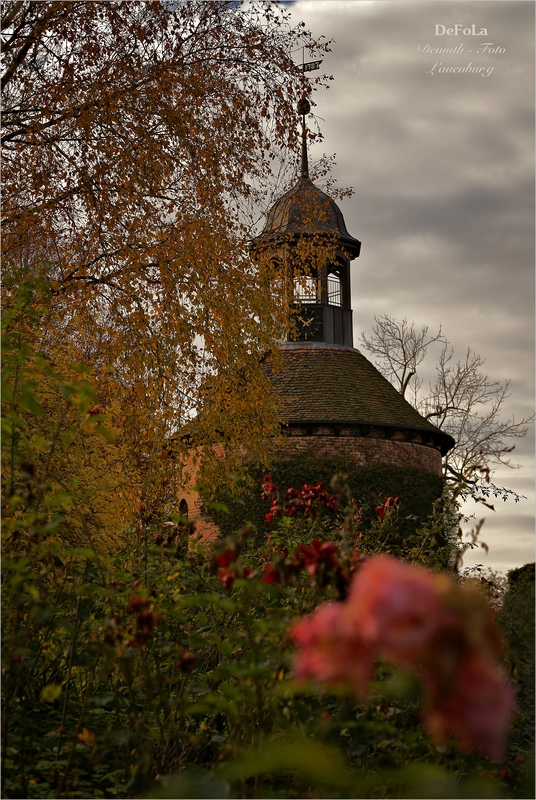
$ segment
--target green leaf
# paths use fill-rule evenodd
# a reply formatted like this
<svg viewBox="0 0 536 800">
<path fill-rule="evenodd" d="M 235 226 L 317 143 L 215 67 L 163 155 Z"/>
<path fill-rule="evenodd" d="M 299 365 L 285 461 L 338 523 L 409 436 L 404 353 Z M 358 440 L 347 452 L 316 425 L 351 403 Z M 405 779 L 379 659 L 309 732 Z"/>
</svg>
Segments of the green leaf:
<svg viewBox="0 0 536 800">
<path fill-rule="evenodd" d="M 227 683 L 221 683 L 218 688 L 221 693 L 226 697 L 232 699 L 236 699 L 241 695 L 237 687 Z"/>
<path fill-rule="evenodd" d="M 80 364 L 74 364 L 74 363 L 70 365 L 72 369 L 76 372 L 80 374 L 86 374 L 90 371 L 88 366 L 87 365 L 82 363 Z"/>
<path fill-rule="evenodd" d="M 19 406 L 21 409 L 29 411 L 38 417 L 43 417 L 44 413 L 37 402 L 33 389 L 33 384 L 28 383 L 23 385 L 20 393 L 19 402 Z"/>
<path fill-rule="evenodd" d="M 261 750 L 248 753 L 222 768 L 220 774 L 229 780 L 244 780 L 262 774 L 272 774 L 294 769 L 301 773 L 314 784 L 329 785 L 341 787 L 349 787 L 353 780 L 339 751 L 334 748 L 309 740 L 296 738 L 289 740 L 272 740 L 266 743 Z"/>
<path fill-rule="evenodd" d="M 66 555 L 75 555 L 82 556 L 89 559 L 96 559 L 96 555 L 95 551 L 91 548 L 85 548 L 79 547 L 81 548 L 70 548 L 66 550 Z"/>
<path fill-rule="evenodd" d="M 70 507 L 73 503 L 73 498 L 70 494 L 63 492 L 57 492 L 46 497 L 44 503 L 47 507 L 56 506 Z"/>
<path fill-rule="evenodd" d="M 24 429 L 28 429 L 28 422 L 21 417 L 16 415 L 12 412 L 8 412 L 2 420 L 2 427 L 8 435 L 13 435 L 13 430 L 17 428 Z"/>
<path fill-rule="evenodd" d="M 14 398 L 13 390 L 12 389 L 7 382 L 6 378 L 2 379 L 1 394 L 2 403 L 8 403 L 13 404 L 15 399 Z"/>
<path fill-rule="evenodd" d="M 53 684 L 49 684 L 42 689 L 41 694 L 41 700 L 45 702 L 54 702 L 61 695 L 62 691 L 61 685 Z"/>
<path fill-rule="evenodd" d="M 225 504 L 220 502 L 214 501 L 207 501 L 206 499 L 205 504 L 206 508 L 211 511 L 220 513 L 229 514 L 229 507 Z"/>
<path fill-rule="evenodd" d="M 62 628 L 68 633 L 66 634 L 73 635 L 75 631 L 74 625 L 68 620 L 64 617 L 58 617 L 56 620 L 57 627 Z"/>
<path fill-rule="evenodd" d="M 222 655 L 227 656 L 231 654 L 233 650 L 233 644 L 227 640 L 223 640 L 219 642 L 218 641 L 217 646 L 218 650 Z"/>
<path fill-rule="evenodd" d="M 114 438 L 113 434 L 109 431 L 102 425 L 97 425 L 93 428 L 93 432 L 103 437 L 107 442 L 112 443 L 114 442 Z"/>
</svg>

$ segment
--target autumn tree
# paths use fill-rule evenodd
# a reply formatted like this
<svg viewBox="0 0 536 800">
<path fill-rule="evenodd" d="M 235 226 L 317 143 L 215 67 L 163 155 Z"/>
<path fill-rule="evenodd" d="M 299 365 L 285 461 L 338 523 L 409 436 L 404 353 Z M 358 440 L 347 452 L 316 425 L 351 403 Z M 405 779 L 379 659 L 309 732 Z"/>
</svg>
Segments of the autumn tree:
<svg viewBox="0 0 536 800">
<path fill-rule="evenodd" d="M 124 529 L 135 522 L 140 475 L 128 452 L 121 427 L 122 414 L 117 400 L 110 399 L 104 416 L 93 391 L 91 370 L 85 366 L 55 362 L 41 350 L 39 324 L 46 313 L 46 285 L 26 284 L 11 292 L 3 307 L 2 322 L 2 445 L 1 453 L 3 511 L 2 516 L 2 547 L 24 552 L 30 545 L 55 546 L 66 540 L 72 546 L 92 547 L 96 552 L 108 553 L 124 548 Z"/>
<path fill-rule="evenodd" d="M 361 335 L 361 344 L 375 359 L 376 366 L 419 411 L 422 415 L 454 438 L 457 443 L 444 459 L 445 476 L 450 483 L 466 483 L 480 487 L 498 465 L 514 466 L 511 460 L 511 441 L 526 435 L 528 426 L 534 418 L 518 420 L 504 415 L 504 406 L 509 396 L 509 381 L 494 381 L 483 371 L 484 359 L 469 348 L 462 359 L 456 359 L 453 349 L 440 328 L 432 334 L 427 326 L 417 327 L 405 319 L 398 321 L 385 315 L 376 317 L 371 336 Z M 435 379 L 425 390 L 418 370 L 432 345 L 438 343 L 441 347 L 435 370 Z"/>
<path fill-rule="evenodd" d="M 46 279 L 53 290 L 41 328 L 41 346 L 58 361 L 91 364 L 103 409 L 112 398 L 121 405 L 133 449 L 156 457 L 171 440 L 181 448 L 180 426 L 202 409 L 203 426 L 197 426 L 198 442 L 207 443 L 217 430 L 225 441 L 247 443 L 255 453 L 276 429 L 277 414 L 261 368 L 260 355 L 270 348 L 287 320 L 289 298 L 271 260 L 250 257 L 252 223 L 285 154 L 297 151 L 296 101 L 312 88 L 302 70 L 292 60 L 290 51 L 304 45 L 313 58 L 327 46 L 316 43 L 302 24 L 292 28 L 287 10 L 268 0 L 243 4 L 221 0 L 189 0 L 185 2 L 23 2 L 3 3 L 2 32 L 3 254 L 7 293 L 24 279 Z M 203 380 L 217 373 L 219 381 Z"/>
</svg>

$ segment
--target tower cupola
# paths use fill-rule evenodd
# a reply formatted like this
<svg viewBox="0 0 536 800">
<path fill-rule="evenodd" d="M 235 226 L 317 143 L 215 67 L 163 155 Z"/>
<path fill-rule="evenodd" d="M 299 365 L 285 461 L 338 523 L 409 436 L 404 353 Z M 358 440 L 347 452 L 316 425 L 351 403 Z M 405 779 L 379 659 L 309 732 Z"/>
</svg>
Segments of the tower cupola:
<svg viewBox="0 0 536 800">
<path fill-rule="evenodd" d="M 361 242 L 348 233 L 341 211 L 334 200 L 316 186 L 309 178 L 305 116 L 311 108 L 305 97 L 301 99 L 298 109 L 302 117 L 301 174 L 296 184 L 269 209 L 264 229 L 255 241 L 256 246 L 267 245 L 282 258 L 292 273 L 296 325 L 287 340 L 320 342 L 353 346 L 350 273 L 350 262 L 360 255 Z"/>
</svg>

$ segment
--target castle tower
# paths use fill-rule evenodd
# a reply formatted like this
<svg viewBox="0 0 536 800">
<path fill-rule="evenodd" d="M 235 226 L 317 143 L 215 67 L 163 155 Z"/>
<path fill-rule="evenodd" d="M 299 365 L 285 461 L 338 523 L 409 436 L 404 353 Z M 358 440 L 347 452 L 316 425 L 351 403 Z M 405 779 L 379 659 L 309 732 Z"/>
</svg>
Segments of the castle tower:
<svg viewBox="0 0 536 800">
<path fill-rule="evenodd" d="M 310 111 L 308 101 L 302 100 L 298 109 L 302 116 L 301 170 L 296 184 L 274 204 L 268 213 L 263 231 L 252 243 L 253 250 L 277 261 L 293 292 L 293 315 L 279 348 L 281 358 L 275 361 L 269 352 L 262 363 L 282 407 L 282 437 L 273 451 L 273 467 L 291 481 L 280 488 L 331 479 L 334 468 L 353 475 L 356 497 L 366 483 L 369 497 L 377 496 L 380 491 L 406 497 L 405 514 L 428 514 L 441 489 L 442 458 L 454 445 L 454 440 L 419 414 L 353 345 L 350 272 L 352 262 L 360 255 L 361 243 L 348 232 L 342 213 L 336 203 L 309 178 L 305 116 Z M 235 529 L 243 522 L 253 521 L 262 529 L 265 514 L 261 508 L 254 509 L 259 493 L 256 488 L 248 503 L 235 504 L 231 498 L 222 498 L 233 511 L 230 516 L 212 514 L 214 522 L 199 521 L 199 532 L 208 539 Z M 184 499 L 198 520 L 202 515 L 202 500 L 191 486 Z"/>
<path fill-rule="evenodd" d="M 278 452 L 280 458 L 308 452 L 316 458 L 341 458 L 356 465 L 383 464 L 441 474 L 441 460 L 454 444 L 454 440 L 420 415 L 353 345 L 350 274 L 351 262 L 360 255 L 361 243 L 348 232 L 341 211 L 333 200 L 312 183 L 308 173 L 305 116 L 310 110 L 308 102 L 303 99 L 298 109 L 302 116 L 301 174 L 296 184 L 274 204 L 268 213 L 265 227 L 254 243 L 254 247 L 271 248 L 275 257 L 284 261 L 294 283 L 294 322 L 281 349 L 283 368 L 275 372 L 270 356 L 266 360 L 266 369 L 282 404 L 286 442 Z M 294 256 L 301 249 L 300 259 Z"/>
</svg>

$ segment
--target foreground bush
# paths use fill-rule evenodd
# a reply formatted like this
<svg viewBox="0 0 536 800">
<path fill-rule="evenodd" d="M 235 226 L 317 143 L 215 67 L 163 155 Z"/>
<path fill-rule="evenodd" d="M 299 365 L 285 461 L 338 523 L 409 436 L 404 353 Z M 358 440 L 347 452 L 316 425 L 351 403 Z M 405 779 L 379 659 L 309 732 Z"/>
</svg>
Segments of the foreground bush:
<svg viewBox="0 0 536 800">
<path fill-rule="evenodd" d="M 439 655 L 425 640 L 438 632 L 433 606 L 415 616 L 400 600 L 400 585 L 386 576 L 378 586 L 398 593 L 398 602 L 389 603 L 372 591 L 359 596 L 360 580 L 384 561 L 363 560 L 343 536 L 337 541 L 307 540 L 288 553 L 270 541 L 263 552 L 248 549 L 252 531 L 222 542 L 215 550 L 197 546 L 180 561 L 170 549 L 147 547 L 147 564 L 132 551 L 104 561 L 90 551 L 39 542 L 43 531 L 33 531 L 32 547 L 10 546 L 4 554 L 3 741 L 4 797 L 42 797 L 221 796 L 261 797 L 344 796 L 522 796 L 526 768 L 519 742 L 508 763 L 496 765 L 476 753 L 479 749 L 496 759 L 502 756 L 511 692 L 490 661 L 497 645 L 482 598 L 473 597 L 481 621 L 464 629 L 461 645 L 485 661 L 471 673 L 471 660 L 456 664 L 444 676 L 477 716 L 466 733 L 453 728 L 448 704 L 430 706 L 426 680 L 423 687 L 411 665 L 418 656 Z M 349 674 L 368 684 L 368 700 L 355 702 L 337 685 L 323 692 L 319 685 L 295 683 L 292 664 L 297 653 L 288 635 L 291 628 L 305 651 L 313 645 L 345 679 Z M 335 653 L 305 629 L 327 609 L 350 608 L 357 603 L 368 650 L 364 678 L 358 647 Z M 492 687 L 504 698 L 502 705 L 487 704 L 489 728 L 480 727 L 481 701 Z M 445 585 L 443 579 L 421 569 L 414 573 L 426 592 Z M 294 672 L 324 679 L 334 677 L 305 666 L 298 658 Z M 391 613 L 393 640 L 384 639 L 390 626 L 374 627 L 380 613 Z M 447 735 L 451 734 L 474 754 L 461 757 Z M 430 729 L 442 738 L 431 740 L 421 726 L 423 708 Z M 462 611 L 465 596 L 450 588 L 443 597 L 460 598 Z M 312 614 L 309 622 L 295 623 L 303 614 Z M 384 656 L 374 669 L 372 658 Z M 330 623 L 330 637 L 339 629 Z"/>
<path fill-rule="evenodd" d="M 93 548 L 71 546 L 69 519 L 79 512 L 82 526 L 92 509 L 81 501 L 77 483 L 62 488 L 54 476 L 54 459 L 67 460 L 74 427 L 79 440 L 107 422 L 93 413 L 95 399 L 87 384 L 63 383 L 53 374 L 59 396 L 69 399 L 69 415 L 60 427 L 43 416 L 39 381 L 12 381 L 30 355 L 10 340 L 11 389 L 4 418 L 2 570 L 2 797 L 25 798 L 82 797 L 532 797 L 529 770 L 531 745 L 521 707 L 502 764 L 479 754 L 502 759 L 513 695 L 498 668 L 499 647 L 484 600 L 435 573 L 409 565 L 411 561 L 435 567 L 434 524 L 405 550 L 407 563 L 374 554 L 388 550 L 401 504 L 396 496 L 380 499 L 370 525 L 341 487 L 332 493 L 319 483 L 279 495 L 271 480 L 264 481 L 265 505 L 272 530 L 259 546 L 257 532 L 249 527 L 209 547 L 191 540 L 189 551 L 177 545 L 182 522 L 169 511 L 136 534 L 120 554 L 107 556 Z M 508 657 L 514 680 L 525 674 L 515 626 L 509 623 L 513 635 Z M 484 722 L 482 702 L 494 693 Z M 348 682 L 357 690 L 358 699 L 346 692 Z M 469 752 L 460 756 L 455 740 Z M 521 614 L 512 594 L 514 616 Z M 467 724 L 459 728 L 460 708 Z"/>
</svg>

